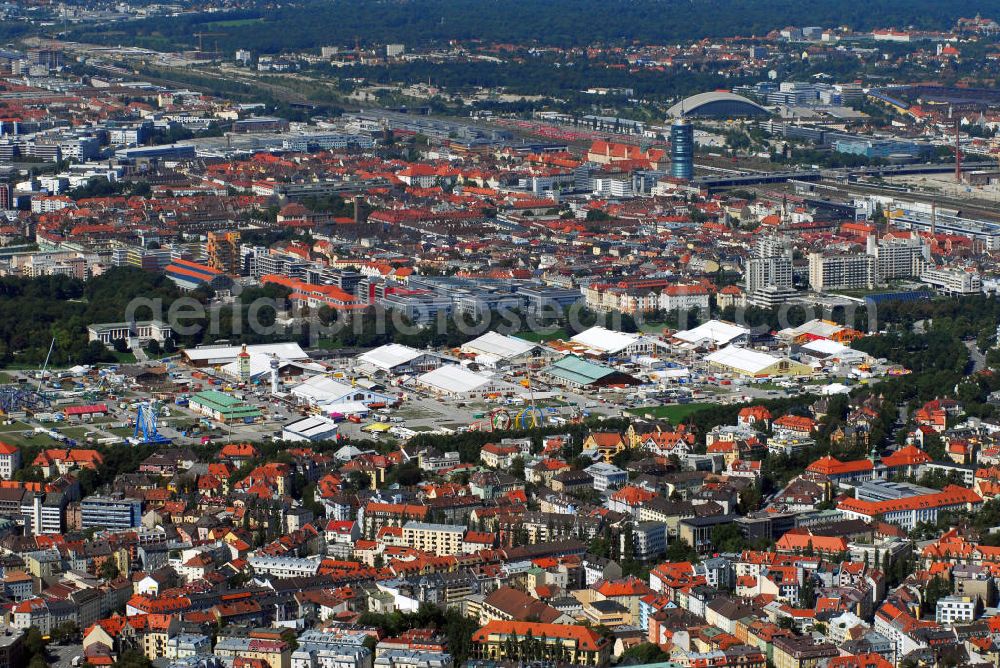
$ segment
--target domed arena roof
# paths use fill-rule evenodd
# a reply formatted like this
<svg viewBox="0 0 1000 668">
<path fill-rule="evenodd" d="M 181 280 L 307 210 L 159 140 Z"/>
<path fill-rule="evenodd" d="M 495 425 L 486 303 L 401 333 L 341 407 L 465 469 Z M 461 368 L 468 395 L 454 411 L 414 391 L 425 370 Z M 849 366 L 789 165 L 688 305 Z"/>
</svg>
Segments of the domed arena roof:
<svg viewBox="0 0 1000 668">
<path fill-rule="evenodd" d="M 709 117 L 761 116 L 771 115 L 769 111 L 755 102 L 745 97 L 728 92 L 719 91 L 694 94 L 671 107 L 668 111 L 668 116 L 673 118 L 698 116 Z"/>
</svg>

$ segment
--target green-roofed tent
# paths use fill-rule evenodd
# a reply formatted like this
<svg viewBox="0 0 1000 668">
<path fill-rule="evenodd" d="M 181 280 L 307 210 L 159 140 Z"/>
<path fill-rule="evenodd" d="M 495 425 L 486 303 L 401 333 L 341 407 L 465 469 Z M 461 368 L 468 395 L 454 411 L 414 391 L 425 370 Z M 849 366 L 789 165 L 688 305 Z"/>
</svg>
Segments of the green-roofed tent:
<svg viewBox="0 0 1000 668">
<path fill-rule="evenodd" d="M 641 382 L 633 376 L 604 365 L 595 363 L 574 355 L 566 355 L 544 369 L 542 373 L 547 376 L 556 384 L 573 387 L 603 387 L 621 385 L 637 385 Z"/>
</svg>

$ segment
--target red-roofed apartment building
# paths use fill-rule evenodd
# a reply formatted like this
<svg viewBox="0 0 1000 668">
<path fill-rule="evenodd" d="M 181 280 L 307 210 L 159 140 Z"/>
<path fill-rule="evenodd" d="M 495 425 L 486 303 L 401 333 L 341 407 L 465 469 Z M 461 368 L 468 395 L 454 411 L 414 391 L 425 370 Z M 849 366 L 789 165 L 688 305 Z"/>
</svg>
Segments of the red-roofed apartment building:
<svg viewBox="0 0 1000 668">
<path fill-rule="evenodd" d="M 74 469 L 81 468 L 95 469 L 103 463 L 103 458 L 97 450 L 87 449 L 49 449 L 40 452 L 32 462 L 32 466 L 38 466 L 46 477 L 51 477 L 57 474 L 63 475 Z"/>
<path fill-rule="evenodd" d="M 475 657 L 498 661 L 528 659 L 527 651 L 535 651 L 534 647 L 528 649 L 528 639 L 534 639 L 543 660 L 557 661 L 586 666 L 603 666 L 609 663 L 612 645 L 610 639 L 603 637 L 591 628 L 579 625 L 505 621 L 492 621 L 481 628 L 472 635 Z"/>
<path fill-rule="evenodd" d="M 793 415 L 784 415 L 773 421 L 774 430 L 789 433 L 798 436 L 808 437 L 815 428 L 816 424 L 815 420 L 809 417 Z"/>
<path fill-rule="evenodd" d="M 262 284 L 277 284 L 289 288 L 292 292 L 288 299 L 313 308 L 326 305 L 335 310 L 354 310 L 367 308 L 368 304 L 357 296 L 347 292 L 336 286 L 314 284 L 299 280 L 278 275 L 266 275 L 261 277 Z"/>
<path fill-rule="evenodd" d="M 0 478 L 7 480 L 11 480 L 15 471 L 21 467 L 21 456 L 19 448 L 8 443 L 0 442 Z"/>
<path fill-rule="evenodd" d="M 897 525 L 907 530 L 911 530 L 920 522 L 936 523 L 938 511 L 958 509 L 972 512 L 980 508 L 983 502 L 982 497 L 974 491 L 954 485 L 948 485 L 940 492 L 884 501 L 867 501 L 854 498 L 841 501 L 837 508 L 848 519 L 861 519 L 869 522 L 882 521 Z"/>
<path fill-rule="evenodd" d="M 811 463 L 806 470 L 811 473 L 815 473 L 826 476 L 831 482 L 872 480 L 874 476 L 874 463 L 868 459 L 843 462 L 829 455 L 828 455 Z"/>
</svg>

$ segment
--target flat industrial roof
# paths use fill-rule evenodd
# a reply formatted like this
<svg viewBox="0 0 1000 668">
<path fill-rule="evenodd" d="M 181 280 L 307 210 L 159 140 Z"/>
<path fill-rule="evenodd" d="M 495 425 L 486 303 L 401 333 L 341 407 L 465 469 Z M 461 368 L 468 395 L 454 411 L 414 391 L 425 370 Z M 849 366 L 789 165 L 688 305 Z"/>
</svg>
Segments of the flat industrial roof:
<svg viewBox="0 0 1000 668">
<path fill-rule="evenodd" d="M 587 384 L 595 382 L 616 372 L 612 368 L 585 360 L 573 355 L 567 355 L 544 369 L 545 373 L 568 381 L 580 384 Z"/>
<path fill-rule="evenodd" d="M 358 361 L 363 362 L 384 370 L 388 370 L 400 365 L 405 364 L 425 354 L 425 352 L 400 344 L 393 343 L 381 346 L 359 356 Z"/>
<path fill-rule="evenodd" d="M 736 369 L 748 373 L 757 373 L 777 363 L 781 358 L 757 351 L 730 345 L 705 357 L 705 361 Z"/>
<path fill-rule="evenodd" d="M 283 429 L 298 435 L 309 438 L 321 435 L 338 430 L 337 424 L 331 420 L 318 416 L 309 416 L 285 425 Z"/>
<path fill-rule="evenodd" d="M 749 329 L 733 324 L 717 320 L 711 320 L 692 329 L 676 332 L 673 336 L 682 341 L 693 344 L 706 339 L 710 340 L 716 345 L 726 344 L 740 336 L 751 333 Z"/>
<path fill-rule="evenodd" d="M 622 351 L 639 339 L 641 335 L 615 331 L 599 326 L 594 326 L 572 337 L 571 341 L 605 353 L 613 354 Z"/>
<path fill-rule="evenodd" d="M 507 359 L 528 353 L 537 345 L 522 339 L 493 332 L 488 332 L 468 342 L 462 346 L 463 352 L 475 352 L 494 356 L 503 359 Z"/>
<path fill-rule="evenodd" d="M 356 389 L 352 386 L 327 376 L 314 376 L 301 383 L 290 390 L 292 394 L 320 403 L 337 399 L 349 394 Z M 363 388 L 356 388 L 361 392 L 368 392 Z"/>
<path fill-rule="evenodd" d="M 204 346 L 206 347 L 188 348 L 182 351 L 185 356 L 193 362 L 216 363 L 223 364 L 234 360 L 241 351 L 243 346 Z M 269 356 L 274 355 L 283 360 L 299 360 L 308 359 L 308 356 L 298 343 L 283 343 L 252 345 L 247 345 L 247 352 L 252 355 L 264 355 Z"/>
<path fill-rule="evenodd" d="M 449 393 L 459 393 L 472 392 L 491 383 L 497 382 L 496 379 L 476 373 L 458 365 L 445 365 L 419 376 L 417 380 L 423 385 Z"/>
</svg>

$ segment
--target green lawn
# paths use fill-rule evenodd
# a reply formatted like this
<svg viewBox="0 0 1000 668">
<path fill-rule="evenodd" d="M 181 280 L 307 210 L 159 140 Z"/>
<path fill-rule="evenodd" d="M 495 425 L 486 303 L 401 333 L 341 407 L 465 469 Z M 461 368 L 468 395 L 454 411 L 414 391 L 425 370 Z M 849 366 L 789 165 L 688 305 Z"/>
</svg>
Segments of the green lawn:
<svg viewBox="0 0 1000 668">
<path fill-rule="evenodd" d="M 552 330 L 546 328 L 543 332 L 529 331 L 518 332 L 515 336 L 524 340 L 535 343 L 552 340 L 559 339 L 565 340 L 570 338 L 569 332 L 564 328 L 560 328 Z"/>
<path fill-rule="evenodd" d="M 21 422 L 15 422 L 9 425 L 5 424 L 0 425 L 0 434 L 4 433 L 17 431 L 21 431 L 33 428 L 25 423 Z"/>
<path fill-rule="evenodd" d="M 317 345 L 318 348 L 324 350 L 336 350 L 343 347 L 341 341 L 334 339 L 323 338 L 318 340 Z"/>
<path fill-rule="evenodd" d="M 117 363 L 131 364 L 136 362 L 135 356 L 132 352 L 128 351 L 124 352 L 112 351 L 112 353 L 116 359 Z"/>
<path fill-rule="evenodd" d="M 241 27 L 263 22 L 263 19 L 259 18 L 247 18 L 243 19 L 227 19 L 216 21 L 207 21 L 201 25 L 211 28 L 218 28 Z"/>
<path fill-rule="evenodd" d="M 626 412 L 636 416 L 643 417 L 650 415 L 656 418 L 669 420 L 670 422 L 677 423 L 692 414 L 714 405 L 707 403 L 691 403 L 687 404 L 675 404 L 660 406 L 641 407 L 627 410 Z"/>
<path fill-rule="evenodd" d="M 785 389 L 774 382 L 766 382 L 762 383 L 757 383 L 747 386 L 754 389 L 766 391 L 781 391 Z"/>
<path fill-rule="evenodd" d="M 556 399 L 550 399 L 546 400 L 540 400 L 535 402 L 536 407 L 539 408 L 551 407 L 558 408 L 570 406 L 568 402 Z M 527 403 L 530 404 L 530 401 Z"/>
<path fill-rule="evenodd" d="M 34 433 L 32 427 L 24 423 L 17 422 L 11 425 L 0 425 L 0 441 L 20 447 L 33 445 L 46 447 L 50 446 L 63 445 L 62 443 L 53 439 L 47 435 L 40 433 Z"/>
<path fill-rule="evenodd" d="M 58 432 L 63 434 L 72 439 L 80 441 L 84 440 L 86 432 L 93 432 L 92 428 L 84 426 L 73 426 L 69 427 L 63 427 L 57 428 Z"/>
</svg>

